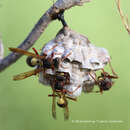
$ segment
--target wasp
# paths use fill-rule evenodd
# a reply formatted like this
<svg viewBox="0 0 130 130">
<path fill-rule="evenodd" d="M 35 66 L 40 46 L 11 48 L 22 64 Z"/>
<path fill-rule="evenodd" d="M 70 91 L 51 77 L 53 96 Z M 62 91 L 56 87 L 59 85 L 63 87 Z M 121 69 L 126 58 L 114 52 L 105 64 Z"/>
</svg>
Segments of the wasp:
<svg viewBox="0 0 130 130">
<path fill-rule="evenodd" d="M 33 49 L 35 53 L 29 52 L 25 50 L 18 48 L 9 48 L 10 51 L 17 53 L 23 54 L 27 56 L 28 56 L 26 60 L 26 62 L 30 67 L 34 67 L 38 66 L 36 69 L 26 72 L 20 74 L 13 77 L 14 80 L 20 80 L 24 79 L 33 75 L 35 75 L 40 72 L 43 71 L 45 71 L 45 69 L 51 68 L 52 64 L 51 66 L 53 55 L 53 54 L 51 55 L 52 57 L 48 59 L 46 59 L 47 54 L 45 53 L 44 52 L 42 56 L 40 56 L 35 48 L 33 48 Z M 49 51 L 54 49 L 56 46 L 53 46 Z"/>
<path fill-rule="evenodd" d="M 43 71 L 45 72 L 45 69 L 50 69 L 55 70 L 53 69 L 58 69 L 61 64 L 61 62 L 65 60 L 70 54 L 71 56 L 71 53 L 70 53 L 61 59 L 56 57 L 56 58 L 53 59 L 53 57 L 55 53 L 52 52 L 50 57 L 46 58 L 47 56 L 47 54 L 45 52 L 41 55 L 43 56 L 40 56 L 35 48 L 33 48 L 33 51 L 36 53 L 29 52 L 25 50 L 18 48 L 9 48 L 10 51 L 17 53 L 23 54 L 27 56 L 28 56 L 26 60 L 26 62 L 30 67 L 34 67 L 38 66 L 37 69 L 33 70 L 34 71 L 25 72 L 21 74 L 14 76 L 14 78 L 12 79 L 16 80 L 20 80 L 24 79 L 33 75 L 35 75 L 40 72 Z M 49 51 L 53 50 L 57 45 L 54 45 L 51 49 L 47 50 Z"/>
<path fill-rule="evenodd" d="M 42 59 L 46 58 L 45 57 L 44 55 L 42 56 L 36 54 L 31 52 L 29 52 L 19 48 L 9 48 L 10 51 L 17 53 L 23 54 L 27 56 L 28 56 L 26 60 L 27 64 L 32 67 L 36 67 L 34 66 L 38 65 L 42 66 Z M 40 68 L 37 68 L 33 70 L 19 74 L 13 77 L 13 80 L 22 80 L 29 77 L 33 75 L 35 75 L 40 72 L 43 71 L 43 68 L 39 67 Z"/>
<path fill-rule="evenodd" d="M 47 96 L 51 96 L 53 97 L 52 106 L 52 115 L 55 120 L 56 118 L 56 104 L 55 106 L 56 102 L 55 104 L 56 100 L 56 97 L 58 97 L 57 104 L 59 107 L 64 109 L 64 118 L 66 121 L 69 117 L 68 103 L 67 98 L 74 101 L 78 100 L 75 98 L 71 98 L 73 97 L 67 96 L 68 92 L 70 95 L 74 93 L 80 86 L 76 87 L 76 89 L 72 92 L 71 92 L 64 88 L 64 86 L 70 84 L 70 76 L 68 72 L 61 72 L 57 71 L 54 76 L 50 78 L 54 80 L 50 81 L 52 82 L 51 86 L 52 85 L 53 94 Z"/>
<path fill-rule="evenodd" d="M 102 71 L 100 75 L 101 76 L 98 76 L 96 80 L 92 75 L 91 74 L 90 72 L 89 75 L 95 80 L 95 84 L 99 87 L 99 91 L 96 91 L 97 93 L 100 92 L 102 95 L 103 91 L 107 91 L 111 89 L 110 88 L 113 86 L 114 82 L 113 79 L 118 79 L 118 76 L 114 71 L 110 62 L 109 63 L 110 67 L 113 75 L 111 75 L 107 72 L 103 71 L 105 70 L 103 68 Z"/>
<path fill-rule="evenodd" d="M 56 71 L 54 78 L 54 87 L 55 91 L 62 90 L 64 85 L 66 85 L 70 83 L 70 76 L 68 72 L 62 72 Z"/>
<path fill-rule="evenodd" d="M 73 101 L 77 101 L 77 99 L 75 98 L 73 98 L 65 95 L 67 94 L 63 91 L 54 91 L 52 92 L 54 93 L 47 96 L 52 96 L 53 97 L 52 102 L 52 115 L 55 120 L 56 118 L 56 97 L 58 97 L 57 104 L 58 106 L 64 109 L 64 119 L 67 120 L 68 120 L 69 116 L 68 101 L 67 99 L 69 99 Z"/>
</svg>

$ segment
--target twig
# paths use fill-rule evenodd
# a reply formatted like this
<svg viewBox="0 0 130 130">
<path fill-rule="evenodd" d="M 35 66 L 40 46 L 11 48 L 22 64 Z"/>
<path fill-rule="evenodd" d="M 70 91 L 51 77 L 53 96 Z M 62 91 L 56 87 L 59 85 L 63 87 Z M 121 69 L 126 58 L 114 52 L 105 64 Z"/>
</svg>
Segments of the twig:
<svg viewBox="0 0 130 130">
<path fill-rule="evenodd" d="M 117 7 L 121 17 L 122 22 L 126 29 L 129 35 L 130 35 L 130 27 L 128 18 L 127 14 L 126 16 L 124 15 L 122 10 L 120 6 L 120 0 L 116 0 Z"/>
<path fill-rule="evenodd" d="M 53 21 L 54 19 L 55 21 L 55 16 L 57 16 L 61 11 L 66 10 L 74 6 L 80 6 L 87 2 L 91 1 L 89 0 L 57 0 L 56 3 L 52 4 L 54 5 L 48 9 L 39 20 L 32 30 L 27 37 L 18 47 L 19 48 L 26 50 L 27 50 L 34 45 L 34 44 L 38 39 L 47 27 L 49 23 Z M 17 53 L 12 53 L 6 57 L 2 60 L 0 62 L 0 72 L 7 68 L 9 66 L 17 61 L 22 55 Z"/>
<path fill-rule="evenodd" d="M 0 39 L 0 61 L 3 59 L 4 55 L 4 49 L 3 44 L 1 38 Z"/>
</svg>

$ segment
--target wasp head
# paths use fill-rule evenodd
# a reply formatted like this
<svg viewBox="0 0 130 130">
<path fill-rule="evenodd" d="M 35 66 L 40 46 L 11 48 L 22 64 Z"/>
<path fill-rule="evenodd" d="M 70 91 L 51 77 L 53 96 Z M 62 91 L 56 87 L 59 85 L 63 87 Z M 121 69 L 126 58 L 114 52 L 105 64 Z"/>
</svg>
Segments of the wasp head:
<svg viewBox="0 0 130 130">
<path fill-rule="evenodd" d="M 30 56 L 28 56 L 26 60 L 26 62 L 30 67 L 34 67 L 40 63 L 40 60 L 34 57 Z"/>
<path fill-rule="evenodd" d="M 99 77 L 98 82 L 99 87 L 103 90 L 105 91 L 108 90 L 112 87 L 113 83 L 112 78 L 106 77 Z"/>
</svg>

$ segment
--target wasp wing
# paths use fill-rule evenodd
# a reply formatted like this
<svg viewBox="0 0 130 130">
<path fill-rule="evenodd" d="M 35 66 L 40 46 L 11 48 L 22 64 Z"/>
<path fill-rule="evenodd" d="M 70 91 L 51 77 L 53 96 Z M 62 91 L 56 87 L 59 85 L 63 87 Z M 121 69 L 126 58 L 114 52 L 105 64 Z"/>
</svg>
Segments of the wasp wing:
<svg viewBox="0 0 130 130">
<path fill-rule="evenodd" d="M 68 120 L 69 118 L 69 114 L 68 103 L 64 109 L 64 120 Z"/>
<path fill-rule="evenodd" d="M 29 77 L 33 75 L 35 75 L 43 70 L 44 69 L 39 68 L 41 69 L 36 69 L 26 72 L 19 74 L 13 77 L 13 80 L 22 80 Z"/>
<path fill-rule="evenodd" d="M 40 56 L 35 54 L 31 52 L 29 52 L 25 50 L 18 48 L 9 48 L 10 51 L 17 53 L 23 54 L 27 56 L 31 56 L 39 59 L 43 59 L 44 57 L 45 56 Z"/>
<path fill-rule="evenodd" d="M 52 115 L 55 120 L 56 118 L 56 97 L 55 95 L 54 97 L 55 93 L 53 90 L 53 94 L 52 105 Z"/>
</svg>

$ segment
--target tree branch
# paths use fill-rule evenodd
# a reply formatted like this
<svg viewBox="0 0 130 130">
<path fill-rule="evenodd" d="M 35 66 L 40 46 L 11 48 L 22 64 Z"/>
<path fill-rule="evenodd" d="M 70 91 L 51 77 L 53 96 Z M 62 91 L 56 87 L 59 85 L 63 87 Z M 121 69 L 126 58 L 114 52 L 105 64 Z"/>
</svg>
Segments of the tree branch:
<svg viewBox="0 0 130 130">
<path fill-rule="evenodd" d="M 55 16 L 57 16 L 61 11 L 66 10 L 74 6 L 80 6 L 87 2 L 91 1 L 89 0 L 57 0 L 55 4 L 53 4 L 53 6 L 48 9 L 39 20 L 32 30 L 27 37 L 18 47 L 19 48 L 26 50 L 27 50 L 34 45 L 34 44 L 38 39 L 47 27 L 50 22 L 54 20 L 55 20 Z M 17 53 L 12 53 L 0 61 L 0 72 L 7 68 L 9 66 L 17 61 L 22 55 Z"/>
<path fill-rule="evenodd" d="M 126 30 L 127 30 L 127 31 L 130 36 L 130 26 L 127 14 L 126 16 L 124 15 L 120 5 L 120 0 L 116 0 L 117 7 L 120 14 L 121 19 L 123 24 L 124 25 Z"/>
<path fill-rule="evenodd" d="M 3 44 L 1 38 L 0 41 L 0 61 L 3 59 L 4 55 L 4 49 Z"/>
</svg>

